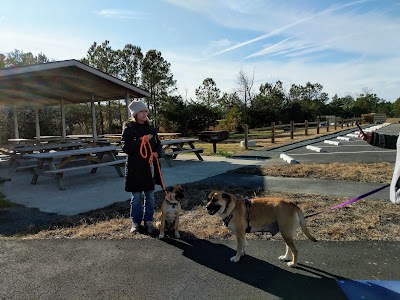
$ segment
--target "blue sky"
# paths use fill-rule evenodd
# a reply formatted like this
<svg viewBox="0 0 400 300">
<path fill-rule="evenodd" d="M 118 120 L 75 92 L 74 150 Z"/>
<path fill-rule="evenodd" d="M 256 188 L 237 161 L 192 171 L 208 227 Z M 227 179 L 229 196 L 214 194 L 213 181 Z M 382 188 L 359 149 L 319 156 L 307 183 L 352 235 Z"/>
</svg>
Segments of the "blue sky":
<svg viewBox="0 0 400 300">
<path fill-rule="evenodd" d="M 400 97 L 400 0 L 339 1 L 327 0 L 175 0 L 157 1 L 87 0 L 75 1 L 20 0 L 16 1 L 2 1 L 0 8 L 0 53 L 6 53 L 16 49 L 35 54 L 42 52 L 50 58 L 58 60 L 83 58 L 92 43 L 108 40 L 114 49 L 122 49 L 124 45 L 130 43 L 141 47 L 143 52 L 153 49 L 161 51 L 164 58 L 169 62 L 180 93 L 185 98 L 194 98 L 195 89 L 208 77 L 212 78 L 223 92 L 233 92 L 237 86 L 237 78 L 241 69 L 250 77 L 254 76 L 254 92 L 258 91 L 260 84 L 281 80 L 287 90 L 293 84 L 320 83 L 331 98 L 335 93 L 339 96 L 351 95 L 355 97 L 365 91 L 376 93 L 379 97 L 392 102 Z"/>
</svg>

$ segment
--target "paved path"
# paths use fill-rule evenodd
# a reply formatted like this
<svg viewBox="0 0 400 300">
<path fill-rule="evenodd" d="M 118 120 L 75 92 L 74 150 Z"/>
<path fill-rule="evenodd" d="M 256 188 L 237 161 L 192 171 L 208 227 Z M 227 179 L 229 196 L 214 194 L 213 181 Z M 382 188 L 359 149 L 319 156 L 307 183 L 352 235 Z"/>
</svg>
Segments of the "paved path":
<svg viewBox="0 0 400 300">
<path fill-rule="evenodd" d="M 380 242 L 326 242 L 296 241 L 300 253 L 299 268 L 293 269 L 288 267 L 276 258 L 284 253 L 284 244 L 280 241 L 249 240 L 247 255 L 235 264 L 228 260 L 234 253 L 235 241 L 185 240 L 168 240 L 144 239 L 142 240 L 64 240 L 0 241 L 0 259 L 2 274 L 0 278 L 0 299 L 149 299 L 155 300 L 182 299 L 322 299 L 326 300 L 355 299 L 400 299 L 400 285 L 392 280 L 400 280 L 400 243 Z"/>
<path fill-rule="evenodd" d="M 227 173 L 214 176 L 198 181 L 200 183 L 208 184 L 211 186 L 226 186 L 224 187 L 240 186 L 257 190 L 261 190 L 279 192 L 285 192 L 314 194 L 329 195 L 352 198 L 366 193 L 383 186 L 383 184 L 378 184 L 362 182 L 326 180 L 303 178 L 296 178 L 276 177 L 252 175 L 231 173 Z M 378 192 L 365 198 L 367 199 L 381 200 L 389 201 L 389 188 L 386 188 Z"/>
</svg>

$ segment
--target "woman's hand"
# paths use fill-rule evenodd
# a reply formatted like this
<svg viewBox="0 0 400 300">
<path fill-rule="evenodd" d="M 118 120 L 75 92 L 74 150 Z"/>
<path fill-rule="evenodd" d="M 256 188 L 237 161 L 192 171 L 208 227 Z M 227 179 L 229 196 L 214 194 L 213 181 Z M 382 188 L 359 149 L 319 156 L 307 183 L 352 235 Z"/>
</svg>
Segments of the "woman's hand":
<svg viewBox="0 0 400 300">
<path fill-rule="evenodd" d="M 359 134 L 361 139 L 365 141 L 370 144 L 372 140 L 372 134 L 370 132 L 366 132 L 364 135 L 360 130 Z"/>
<path fill-rule="evenodd" d="M 158 158 L 159 156 L 157 152 L 153 152 L 153 157 Z"/>
<path fill-rule="evenodd" d="M 144 136 L 141 138 L 145 139 L 145 142 L 147 142 L 154 136 L 150 134 L 149 134 Z"/>
</svg>

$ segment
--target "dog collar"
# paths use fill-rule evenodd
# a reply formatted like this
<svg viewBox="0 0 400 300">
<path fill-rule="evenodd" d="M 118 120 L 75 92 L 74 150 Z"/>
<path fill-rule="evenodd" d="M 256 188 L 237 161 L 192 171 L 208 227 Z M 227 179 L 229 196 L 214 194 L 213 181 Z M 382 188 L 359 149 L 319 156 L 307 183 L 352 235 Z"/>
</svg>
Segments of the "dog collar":
<svg viewBox="0 0 400 300">
<path fill-rule="evenodd" d="M 175 206 L 179 203 L 173 203 L 167 200 L 165 201 L 174 208 L 175 208 Z"/>
</svg>

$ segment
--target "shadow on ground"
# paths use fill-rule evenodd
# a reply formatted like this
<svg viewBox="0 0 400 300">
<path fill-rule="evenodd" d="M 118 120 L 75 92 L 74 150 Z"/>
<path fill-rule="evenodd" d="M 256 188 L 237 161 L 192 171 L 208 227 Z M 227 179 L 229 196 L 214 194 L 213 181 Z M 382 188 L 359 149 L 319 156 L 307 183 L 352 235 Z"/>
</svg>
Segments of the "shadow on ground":
<svg viewBox="0 0 400 300">
<path fill-rule="evenodd" d="M 269 263 L 248 255 L 244 256 L 238 263 L 230 263 L 229 258 L 235 255 L 235 251 L 229 247 L 221 244 L 216 244 L 206 240 L 196 239 L 179 240 L 171 239 L 165 239 L 164 242 L 180 249 L 183 251 L 182 255 L 206 267 L 259 289 L 283 299 L 337 299 L 347 299 L 336 281 L 345 279 L 308 266 L 301 265 L 298 269 L 303 271 L 301 275 L 295 270 L 290 269 L 286 270 L 273 265 Z"/>
</svg>

